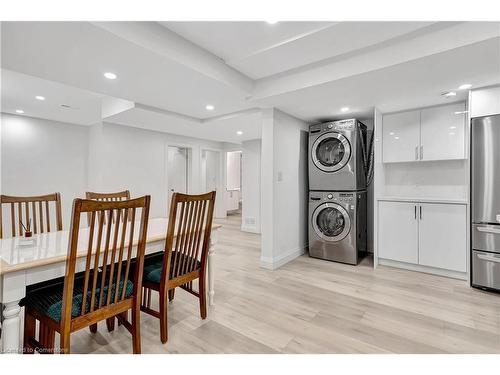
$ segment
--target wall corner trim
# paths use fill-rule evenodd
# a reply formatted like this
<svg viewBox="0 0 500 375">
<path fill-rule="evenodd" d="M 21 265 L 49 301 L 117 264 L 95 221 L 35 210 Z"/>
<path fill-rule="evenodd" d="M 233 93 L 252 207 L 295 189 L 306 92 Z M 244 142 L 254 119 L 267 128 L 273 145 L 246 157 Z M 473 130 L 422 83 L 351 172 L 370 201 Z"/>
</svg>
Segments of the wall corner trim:
<svg viewBox="0 0 500 375">
<path fill-rule="evenodd" d="M 277 257 L 269 258 L 271 257 L 261 257 L 260 262 L 260 267 L 266 269 L 271 270 L 275 270 L 297 258 L 306 253 L 307 246 L 298 249 L 294 249 L 287 252 Z"/>
</svg>

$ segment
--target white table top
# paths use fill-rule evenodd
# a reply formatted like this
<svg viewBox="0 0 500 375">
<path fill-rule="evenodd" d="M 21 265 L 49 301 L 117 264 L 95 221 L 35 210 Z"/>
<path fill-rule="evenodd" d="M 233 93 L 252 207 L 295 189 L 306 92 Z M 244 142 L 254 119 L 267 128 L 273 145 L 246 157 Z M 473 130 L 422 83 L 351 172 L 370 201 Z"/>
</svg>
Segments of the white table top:
<svg viewBox="0 0 500 375">
<path fill-rule="evenodd" d="M 69 236 L 69 230 L 59 231 L 35 235 L 33 236 L 34 242 L 29 244 L 22 238 L 18 237 L 3 239 L 0 240 L 0 275 L 8 273 L 60 262 L 65 261 L 67 257 Z M 165 240 L 168 221 L 168 218 L 155 218 L 149 219 L 147 237 L 147 243 Z M 79 235 L 78 256 L 85 256 L 87 252 L 88 236 L 88 228 L 82 228 Z M 137 221 L 134 233 L 134 242 L 138 237 L 140 221 Z M 212 230 L 217 229 L 222 225 L 213 223 Z"/>
</svg>

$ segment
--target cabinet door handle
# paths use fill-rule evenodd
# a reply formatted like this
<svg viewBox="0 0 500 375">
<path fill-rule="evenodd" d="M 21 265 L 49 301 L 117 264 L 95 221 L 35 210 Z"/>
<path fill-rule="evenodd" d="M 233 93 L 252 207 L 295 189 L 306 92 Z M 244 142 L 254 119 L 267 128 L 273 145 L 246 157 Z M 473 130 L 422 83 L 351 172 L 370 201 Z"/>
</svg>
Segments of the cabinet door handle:
<svg viewBox="0 0 500 375">
<path fill-rule="evenodd" d="M 496 234 L 500 234 L 500 229 L 495 228 L 483 227 L 477 227 L 477 230 L 481 232 L 488 233 Z"/>
<path fill-rule="evenodd" d="M 423 160 L 423 146 L 424 145 L 420 146 L 420 160 Z"/>
<path fill-rule="evenodd" d="M 490 256 L 479 254 L 477 254 L 477 258 L 482 259 L 480 260 L 488 261 L 496 263 L 500 263 L 500 258 L 494 257 L 495 256 Z"/>
<path fill-rule="evenodd" d="M 419 206 L 419 210 L 420 220 L 422 220 L 422 206 Z"/>
<path fill-rule="evenodd" d="M 417 218 L 417 207 L 415 204 L 414 209 L 414 217 L 416 221 Z"/>
<path fill-rule="evenodd" d="M 418 146 L 415 146 L 415 160 L 418 160 Z"/>
</svg>

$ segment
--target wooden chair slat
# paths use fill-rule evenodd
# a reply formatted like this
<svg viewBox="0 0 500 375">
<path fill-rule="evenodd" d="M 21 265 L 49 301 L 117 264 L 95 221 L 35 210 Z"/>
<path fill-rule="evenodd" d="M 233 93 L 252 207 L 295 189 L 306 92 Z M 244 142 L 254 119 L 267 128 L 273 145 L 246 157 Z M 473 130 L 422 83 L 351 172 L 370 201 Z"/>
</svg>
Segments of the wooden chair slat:
<svg viewBox="0 0 500 375">
<path fill-rule="evenodd" d="M 200 195 L 190 195 L 174 193 L 171 200 L 169 218 L 162 265 L 160 284 L 147 280 L 145 281 L 143 294 L 140 300 L 142 311 L 160 319 L 160 339 L 164 344 L 168 339 L 167 310 L 167 300 L 173 300 L 175 288 L 178 286 L 199 298 L 200 304 L 200 314 L 203 320 L 207 316 L 205 291 L 207 262 L 215 199 L 215 191 Z M 159 292 L 159 312 L 151 308 L 151 290 Z M 193 290 L 194 281 L 198 281 L 198 291 Z"/>
<path fill-rule="evenodd" d="M 104 320 L 109 321 L 118 316 L 124 327 L 132 333 L 133 353 L 141 353 L 140 330 L 140 311 L 143 269 L 150 201 L 150 195 L 131 200 L 101 202 L 90 200 L 74 199 L 62 301 L 61 320 L 58 322 L 28 306 L 25 310 L 25 348 L 36 349 L 34 347 L 53 348 L 54 344 L 55 332 L 59 332 L 61 353 L 70 353 L 70 336 L 72 332 L 87 327 L 96 327 L 97 322 Z M 78 250 L 79 237 L 85 231 L 80 231 L 81 215 L 90 216 L 90 225 L 88 231 L 88 242 L 83 280 L 76 277 L 76 265 L 79 257 Z M 72 316 L 72 310 L 74 294 L 83 290 L 82 311 L 77 317 Z M 140 230 L 134 238 L 134 229 L 137 210 L 140 210 Z M 118 296 L 118 291 L 113 283 L 122 283 L 123 287 L 119 297 L 110 301 L 110 297 L 113 292 Z M 130 273 L 132 273 L 134 286 L 132 293 L 126 293 L 126 288 L 130 292 Z M 97 287 L 101 284 L 100 304 L 96 303 Z M 101 302 L 104 297 L 102 292 L 107 284 L 107 301 L 105 305 Z M 118 219 L 113 226 L 111 218 L 116 209 Z M 36 337 L 36 320 L 40 321 L 37 341 Z M 131 267 L 132 255 L 135 255 L 135 267 Z M 131 322 L 128 321 L 128 310 L 132 310 Z M 109 263 L 109 274 L 106 275 L 107 265 Z M 121 272 L 123 263 L 126 272 Z M 86 309 L 90 299 L 90 309 Z M 100 260 L 102 254 L 102 273 Z"/>
<path fill-rule="evenodd" d="M 95 212 L 92 212 L 91 215 L 92 218 L 89 231 L 89 235 L 88 242 L 86 260 L 85 273 L 84 280 L 83 297 L 81 309 L 81 315 L 85 315 L 88 288 L 88 284 L 90 269 L 90 265 L 91 261 L 94 238 L 95 216 Z"/>
<path fill-rule="evenodd" d="M 32 203 L 33 219 L 33 229 L 35 234 L 39 233 L 38 232 L 37 219 L 36 206 L 34 201 L 30 203 Z"/>
<path fill-rule="evenodd" d="M 49 232 L 51 231 L 50 226 L 50 218 L 49 205 L 47 201 L 46 200 L 45 205 L 46 218 L 47 226 L 47 231 Z"/>
</svg>

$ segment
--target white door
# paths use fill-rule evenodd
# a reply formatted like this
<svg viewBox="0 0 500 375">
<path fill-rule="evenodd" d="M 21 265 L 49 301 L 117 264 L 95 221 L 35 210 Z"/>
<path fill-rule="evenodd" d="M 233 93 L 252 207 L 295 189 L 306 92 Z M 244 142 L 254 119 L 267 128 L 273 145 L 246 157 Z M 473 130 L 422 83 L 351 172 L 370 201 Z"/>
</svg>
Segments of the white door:
<svg viewBox="0 0 500 375">
<path fill-rule="evenodd" d="M 442 204 L 420 204 L 421 212 L 419 225 L 420 229 L 419 240 L 420 244 L 419 255 L 419 264 L 439 268 L 462 272 L 466 272 L 467 255 L 466 246 L 466 234 L 467 230 L 466 213 L 466 205 Z"/>
<path fill-rule="evenodd" d="M 418 159 L 418 154 L 420 143 L 420 111 L 407 112 L 387 115 L 383 115 L 383 162 L 403 162 L 414 161 Z"/>
<path fill-rule="evenodd" d="M 219 152 L 215 151 L 207 150 L 202 150 L 202 187 L 204 192 L 216 191 L 217 185 L 219 178 Z"/>
<path fill-rule="evenodd" d="M 167 174 L 168 182 L 169 204 L 171 200 L 171 196 L 173 192 L 187 193 L 188 189 L 188 150 L 187 148 L 172 146 L 168 146 L 168 156 L 167 167 L 168 171 Z"/>
<path fill-rule="evenodd" d="M 434 160 L 465 159 L 465 130 L 466 124 L 465 103 L 455 103 L 455 104 L 425 109 L 421 110 L 421 139 L 420 160 Z"/>
<path fill-rule="evenodd" d="M 390 202 L 380 201 L 379 206 L 378 220 L 379 226 L 378 253 L 378 257 L 381 258 L 403 262 L 417 264 L 418 262 L 418 237 L 417 204 L 402 202 Z"/>
</svg>

